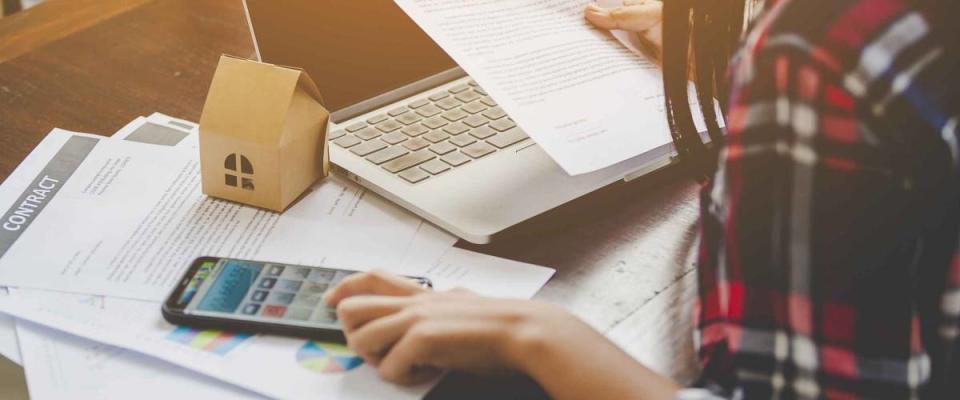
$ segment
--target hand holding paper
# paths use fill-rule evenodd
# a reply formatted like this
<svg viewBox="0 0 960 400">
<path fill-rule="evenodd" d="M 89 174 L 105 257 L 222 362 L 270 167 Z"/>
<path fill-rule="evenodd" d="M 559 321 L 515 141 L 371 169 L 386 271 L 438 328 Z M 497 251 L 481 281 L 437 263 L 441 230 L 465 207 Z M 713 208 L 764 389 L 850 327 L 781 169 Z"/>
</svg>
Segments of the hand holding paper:
<svg viewBox="0 0 960 400">
<path fill-rule="evenodd" d="M 663 45 L 662 30 L 662 2 L 655 0 L 598 0 L 596 4 L 589 4 L 585 12 L 586 19 L 599 28 L 611 30 L 612 34 L 625 46 L 635 53 L 644 55 L 659 63 L 663 61 L 661 55 Z"/>
</svg>

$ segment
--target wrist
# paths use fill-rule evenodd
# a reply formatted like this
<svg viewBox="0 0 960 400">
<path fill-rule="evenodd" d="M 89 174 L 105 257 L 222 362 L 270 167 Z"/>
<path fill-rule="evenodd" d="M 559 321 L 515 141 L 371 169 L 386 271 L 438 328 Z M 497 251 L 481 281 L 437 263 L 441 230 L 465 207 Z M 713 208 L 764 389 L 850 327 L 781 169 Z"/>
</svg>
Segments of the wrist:
<svg viewBox="0 0 960 400">
<path fill-rule="evenodd" d="M 542 367 L 556 356 L 557 342 L 562 340 L 564 336 L 551 327 L 550 320 L 556 318 L 553 314 L 567 315 L 564 310 L 556 310 L 554 306 L 543 304 L 534 304 L 534 307 L 525 308 L 507 330 L 505 345 L 505 359 L 513 369 L 534 378 L 542 372 L 537 369 Z"/>
</svg>

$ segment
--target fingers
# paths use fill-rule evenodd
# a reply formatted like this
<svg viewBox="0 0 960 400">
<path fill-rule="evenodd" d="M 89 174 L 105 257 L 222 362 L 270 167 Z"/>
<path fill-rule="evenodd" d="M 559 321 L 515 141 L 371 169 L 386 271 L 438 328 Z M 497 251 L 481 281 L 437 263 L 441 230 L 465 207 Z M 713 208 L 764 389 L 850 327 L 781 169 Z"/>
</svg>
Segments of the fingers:
<svg viewBox="0 0 960 400">
<path fill-rule="evenodd" d="M 412 303 L 412 298 L 408 296 L 399 297 L 397 296 L 356 296 L 342 300 L 337 307 L 337 315 L 342 327 L 344 333 L 348 334 L 360 328 L 371 321 L 396 313 Z"/>
<path fill-rule="evenodd" d="M 365 273 L 359 273 L 348 276 L 324 296 L 324 302 L 335 307 L 339 302 L 348 297 L 364 294 L 392 296 L 408 296 L 426 291 L 416 283 L 408 279 L 381 271 L 372 271 Z"/>
<path fill-rule="evenodd" d="M 422 319 L 414 312 L 400 312 L 374 320 L 358 329 L 347 337 L 349 346 L 369 364 L 378 367 L 382 358 L 390 348 L 394 346 L 414 324 Z"/>
<path fill-rule="evenodd" d="M 386 356 L 381 360 L 378 370 L 382 378 L 395 383 L 407 385 L 422 383 L 437 376 L 441 372 L 437 369 L 429 367 L 426 362 L 429 358 L 432 346 L 437 342 L 431 336 L 426 329 L 414 329 L 409 331 L 394 345 Z"/>
<path fill-rule="evenodd" d="M 644 32 L 658 25 L 662 20 L 662 3 L 658 1 L 625 1 L 623 7 L 605 9 L 595 4 L 591 4 L 586 7 L 585 14 L 586 19 L 600 29 L 619 29 L 636 32 Z"/>
</svg>

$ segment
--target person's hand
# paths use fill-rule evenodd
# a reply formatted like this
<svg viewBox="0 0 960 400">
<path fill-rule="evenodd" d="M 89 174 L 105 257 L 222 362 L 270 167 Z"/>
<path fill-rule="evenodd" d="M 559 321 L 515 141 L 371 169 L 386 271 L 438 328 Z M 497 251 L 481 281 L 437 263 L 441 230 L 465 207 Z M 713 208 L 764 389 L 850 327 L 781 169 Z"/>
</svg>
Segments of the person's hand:
<svg viewBox="0 0 960 400">
<path fill-rule="evenodd" d="M 618 29 L 634 33 L 638 39 L 641 49 L 650 57 L 658 63 L 662 60 L 661 56 L 663 44 L 662 27 L 662 2 L 657 0 L 623 0 L 623 7 L 613 8 L 603 8 L 595 4 L 588 5 L 585 10 L 585 18 L 598 28 L 610 30 Z"/>
<path fill-rule="evenodd" d="M 671 399 L 678 388 L 675 384 L 644 367 L 596 331 L 560 307 L 532 301 L 485 298 L 463 289 L 444 292 L 426 290 L 410 280 L 382 272 L 349 275 L 325 296 L 326 304 L 335 306 L 349 346 L 368 363 L 376 367 L 383 379 L 402 384 L 414 384 L 433 379 L 444 370 L 453 369 L 485 373 L 519 372 L 531 376 L 553 397 L 559 399 L 624 399 Z"/>
<path fill-rule="evenodd" d="M 414 384 L 434 378 L 443 370 L 454 369 L 477 373 L 493 373 L 526 372 L 527 357 L 532 357 L 536 347 L 531 345 L 553 333 L 563 332 L 563 336 L 574 340 L 583 339 L 576 334 L 593 331 L 559 307 L 530 301 L 486 298 L 463 289 L 441 292 L 426 290 L 409 280 L 382 272 L 353 274 L 346 278 L 324 298 L 328 305 L 335 306 L 349 346 L 368 363 L 377 368 L 384 379 L 400 384 Z"/>
</svg>

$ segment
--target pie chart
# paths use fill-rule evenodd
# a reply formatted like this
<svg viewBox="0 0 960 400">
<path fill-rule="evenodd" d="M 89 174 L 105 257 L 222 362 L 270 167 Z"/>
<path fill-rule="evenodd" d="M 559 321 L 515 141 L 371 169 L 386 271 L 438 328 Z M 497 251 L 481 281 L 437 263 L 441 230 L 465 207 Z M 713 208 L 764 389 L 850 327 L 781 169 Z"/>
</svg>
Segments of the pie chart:
<svg viewBox="0 0 960 400">
<path fill-rule="evenodd" d="M 348 371 L 359 366 L 363 363 L 362 359 L 345 346 L 341 344 L 329 343 L 312 341 L 308 341 L 296 352 L 296 358 L 299 365 L 309 370 L 319 373 L 340 373 Z"/>
</svg>

